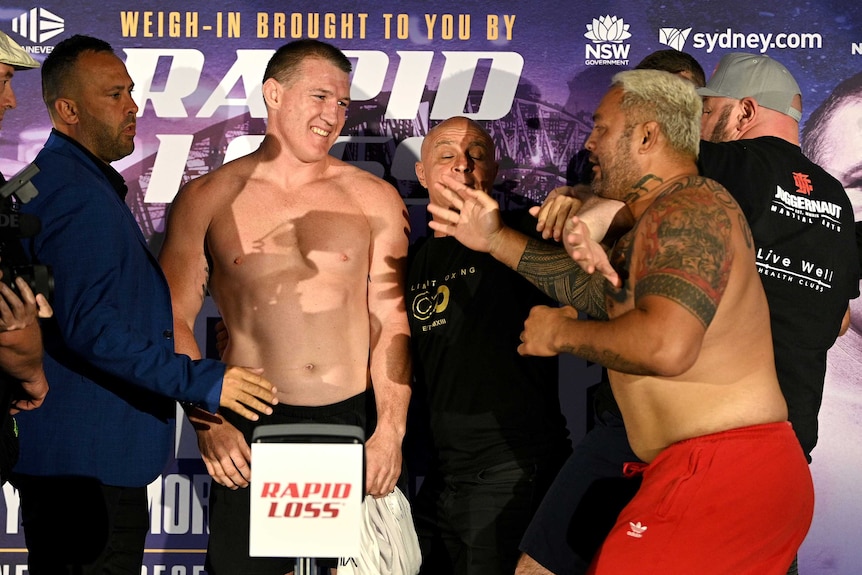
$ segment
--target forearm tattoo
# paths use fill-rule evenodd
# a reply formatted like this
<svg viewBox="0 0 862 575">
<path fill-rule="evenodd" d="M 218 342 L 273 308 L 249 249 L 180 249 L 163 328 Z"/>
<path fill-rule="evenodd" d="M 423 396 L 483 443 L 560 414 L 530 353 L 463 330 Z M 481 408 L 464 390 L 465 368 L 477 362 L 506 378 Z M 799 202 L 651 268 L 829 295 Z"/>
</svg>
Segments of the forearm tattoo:
<svg viewBox="0 0 862 575">
<path fill-rule="evenodd" d="M 599 274 L 588 274 L 581 269 L 561 247 L 530 238 L 518 265 L 516 271 L 550 297 L 563 304 L 569 305 L 598 319 L 607 319 L 604 297 L 604 278 Z"/>
<path fill-rule="evenodd" d="M 640 261 L 634 273 L 636 279 L 635 300 L 646 295 L 659 295 L 677 302 L 698 318 L 705 327 L 709 325 L 728 283 L 733 257 L 731 242 L 732 222 L 726 207 L 717 201 L 711 181 L 693 177 L 680 182 L 654 202 L 644 214 L 639 224 Z M 682 188 L 688 188 L 684 193 L 678 193 Z"/>
</svg>

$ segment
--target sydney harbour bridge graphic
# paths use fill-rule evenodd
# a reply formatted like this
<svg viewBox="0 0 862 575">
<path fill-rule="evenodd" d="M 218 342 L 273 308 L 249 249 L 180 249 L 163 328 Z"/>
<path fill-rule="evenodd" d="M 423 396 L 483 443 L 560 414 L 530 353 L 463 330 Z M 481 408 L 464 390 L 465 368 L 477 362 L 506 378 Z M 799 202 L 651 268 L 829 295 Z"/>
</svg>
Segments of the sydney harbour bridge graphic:
<svg viewBox="0 0 862 575">
<path fill-rule="evenodd" d="M 569 112 L 570 106 L 563 107 L 542 102 L 531 87 L 521 85 L 509 113 L 503 118 L 478 122 L 489 132 L 497 147 L 497 157 L 500 167 L 493 194 L 505 209 L 542 201 L 550 190 L 566 183 L 566 168 L 569 161 L 582 147 L 591 129 L 591 118 L 586 111 Z M 427 194 L 411 174 L 410 179 L 396 177 L 391 170 L 398 145 L 406 139 L 424 136 L 435 123 L 429 121 L 428 112 L 434 92 L 427 92 L 416 118 L 408 120 L 393 120 L 384 118 L 389 94 L 382 94 L 375 99 L 352 105 L 342 134 L 346 136 L 371 136 L 382 143 L 350 142 L 336 147 L 341 150 L 341 159 L 351 162 L 372 162 L 383 166 L 384 173 L 378 174 L 395 186 L 407 203 L 421 203 L 427 200 Z M 209 126 L 195 134 L 180 186 L 223 165 L 228 145 L 235 137 L 265 133 L 265 121 L 246 113 Z M 168 204 L 144 202 L 155 159 L 155 153 L 123 171 L 129 188 L 126 201 L 155 252 L 160 244 Z M 465 115 L 479 109 L 483 93 L 472 91 L 465 106 Z M 415 155 L 409 163 L 411 170 Z"/>
</svg>

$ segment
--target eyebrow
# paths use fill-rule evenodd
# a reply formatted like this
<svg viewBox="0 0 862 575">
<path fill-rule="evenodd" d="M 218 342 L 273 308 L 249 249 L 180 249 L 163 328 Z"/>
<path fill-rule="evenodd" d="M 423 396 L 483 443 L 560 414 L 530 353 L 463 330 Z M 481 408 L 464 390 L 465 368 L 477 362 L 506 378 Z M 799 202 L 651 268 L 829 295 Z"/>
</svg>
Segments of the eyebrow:
<svg viewBox="0 0 862 575">
<path fill-rule="evenodd" d="M 335 96 L 338 100 L 350 102 L 351 101 L 350 96 L 338 97 L 334 91 L 328 89 L 322 88 L 311 88 L 308 92 L 315 93 L 322 93 L 322 94 Z"/>
<path fill-rule="evenodd" d="M 127 85 L 125 84 L 118 84 L 105 88 L 106 93 L 107 92 L 111 92 L 117 90 L 121 90 L 132 89 L 136 86 L 134 85 L 136 84 L 132 83 Z"/>
</svg>

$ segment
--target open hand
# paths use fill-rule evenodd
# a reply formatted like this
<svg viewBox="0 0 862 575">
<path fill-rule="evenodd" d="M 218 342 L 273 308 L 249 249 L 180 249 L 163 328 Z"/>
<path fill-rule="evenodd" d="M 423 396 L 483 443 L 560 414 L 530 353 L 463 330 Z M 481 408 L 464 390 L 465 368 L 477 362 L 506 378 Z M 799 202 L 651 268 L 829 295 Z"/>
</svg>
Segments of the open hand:
<svg viewBox="0 0 862 575">
<path fill-rule="evenodd" d="M 263 370 L 259 368 L 248 368 L 236 366 L 229 366 L 226 370 L 224 375 L 219 406 L 230 409 L 249 420 L 256 421 L 260 418 L 257 412 L 269 415 L 273 412 L 271 406 L 278 403 L 275 386 L 262 376 Z"/>
<path fill-rule="evenodd" d="M 590 231 L 585 222 L 575 215 L 566 223 L 566 233 L 564 237 L 564 245 L 567 252 L 578 265 L 585 271 L 591 274 L 597 271 L 603 275 L 614 287 L 621 287 L 622 283 L 616 271 L 611 265 L 604 247 L 590 237 Z"/>
</svg>

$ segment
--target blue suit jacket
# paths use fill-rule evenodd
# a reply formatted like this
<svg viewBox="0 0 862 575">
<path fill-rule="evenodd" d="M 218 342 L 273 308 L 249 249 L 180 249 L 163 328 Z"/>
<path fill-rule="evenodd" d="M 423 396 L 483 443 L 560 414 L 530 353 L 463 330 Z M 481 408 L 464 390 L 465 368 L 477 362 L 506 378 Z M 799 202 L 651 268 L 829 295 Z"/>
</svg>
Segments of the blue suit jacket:
<svg viewBox="0 0 862 575">
<path fill-rule="evenodd" d="M 41 172 L 31 180 L 40 193 L 20 210 L 40 217 L 43 230 L 25 246 L 35 262 L 52 266 L 55 279 L 54 317 L 42 324 L 46 352 L 44 362 L 50 390 L 42 408 L 18 415 L 22 453 L 15 472 L 44 476 L 69 475 L 95 477 L 107 485 L 145 486 L 163 470 L 172 448 L 176 400 L 194 403 L 210 411 L 217 410 L 225 366 L 213 360 L 194 361 L 174 353 L 172 310 L 168 285 L 132 214 L 93 159 L 66 139 L 53 132 L 35 161 Z"/>
</svg>

